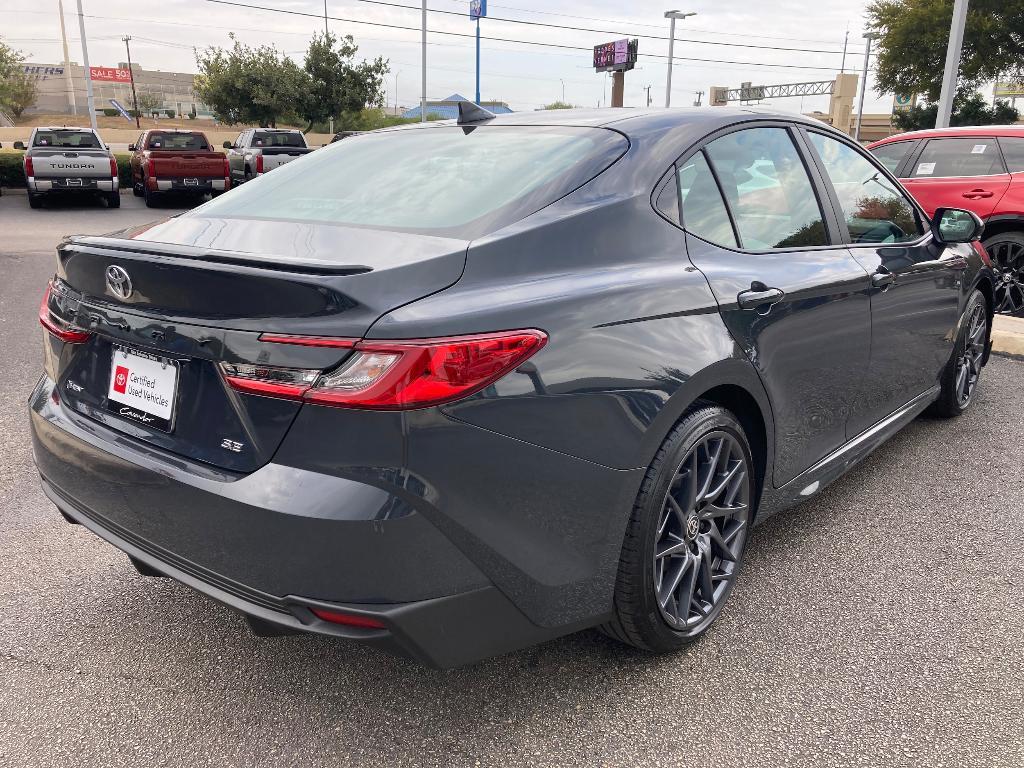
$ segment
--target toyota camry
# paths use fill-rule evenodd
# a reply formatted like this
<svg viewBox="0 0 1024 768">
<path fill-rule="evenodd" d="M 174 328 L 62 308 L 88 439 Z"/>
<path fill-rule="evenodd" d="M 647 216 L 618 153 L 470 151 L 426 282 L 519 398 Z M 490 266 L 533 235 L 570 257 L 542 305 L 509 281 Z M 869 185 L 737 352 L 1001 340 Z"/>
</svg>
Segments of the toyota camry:
<svg viewBox="0 0 1024 768">
<path fill-rule="evenodd" d="M 171 577 L 244 614 L 257 634 L 312 632 L 378 645 L 440 667 L 459 665 L 592 626 L 648 652 L 672 652 L 708 632 L 741 577 L 751 525 L 815 495 L 926 409 L 949 418 L 970 408 L 989 354 L 994 285 L 978 218 L 970 212 L 942 207 L 930 219 L 882 165 L 849 138 L 814 120 L 725 107 L 686 111 L 602 110 L 496 116 L 465 105 L 460 119 L 365 133 L 316 151 L 185 214 L 106 236 L 71 237 L 62 243 L 42 303 L 43 373 L 29 400 L 34 453 L 45 493 L 65 517 L 122 550 L 142 574 Z"/>
</svg>

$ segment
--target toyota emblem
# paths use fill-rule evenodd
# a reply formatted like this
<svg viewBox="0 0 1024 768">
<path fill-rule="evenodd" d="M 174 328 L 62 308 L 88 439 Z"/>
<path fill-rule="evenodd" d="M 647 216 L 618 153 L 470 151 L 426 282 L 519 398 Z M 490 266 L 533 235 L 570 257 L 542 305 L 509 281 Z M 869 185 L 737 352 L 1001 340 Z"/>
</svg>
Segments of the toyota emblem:
<svg viewBox="0 0 1024 768">
<path fill-rule="evenodd" d="M 133 294 L 133 286 L 129 275 L 122 267 L 115 265 L 110 265 L 106 271 L 106 284 L 110 291 L 116 296 L 122 299 L 127 299 Z"/>
</svg>

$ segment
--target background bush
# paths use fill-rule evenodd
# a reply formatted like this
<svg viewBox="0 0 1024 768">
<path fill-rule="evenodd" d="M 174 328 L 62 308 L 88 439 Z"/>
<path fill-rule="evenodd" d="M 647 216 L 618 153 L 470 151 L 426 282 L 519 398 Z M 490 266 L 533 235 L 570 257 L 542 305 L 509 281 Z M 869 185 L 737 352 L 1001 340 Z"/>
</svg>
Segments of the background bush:
<svg viewBox="0 0 1024 768">
<path fill-rule="evenodd" d="M 24 152 L 19 150 L 0 150 L 0 185 L 8 187 L 25 187 L 26 183 L 23 168 Z M 119 171 L 120 187 L 125 188 L 130 187 L 131 179 L 129 161 L 130 155 L 126 153 L 115 153 Z"/>
</svg>

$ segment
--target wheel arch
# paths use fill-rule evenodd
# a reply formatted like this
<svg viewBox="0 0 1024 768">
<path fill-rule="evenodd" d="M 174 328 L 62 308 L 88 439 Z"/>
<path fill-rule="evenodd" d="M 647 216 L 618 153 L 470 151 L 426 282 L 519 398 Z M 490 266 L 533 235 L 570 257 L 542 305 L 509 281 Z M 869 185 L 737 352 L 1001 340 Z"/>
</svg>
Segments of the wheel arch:
<svg viewBox="0 0 1024 768">
<path fill-rule="evenodd" d="M 774 459 L 775 426 L 769 399 L 760 378 L 749 361 L 737 357 L 715 363 L 690 377 L 668 402 L 648 431 L 649 438 L 645 442 L 644 460 L 647 465 L 652 461 L 659 447 L 678 422 L 695 406 L 710 403 L 724 408 L 734 414 L 746 433 L 755 467 L 756 479 L 755 497 L 759 506 Z"/>
<path fill-rule="evenodd" d="M 983 241 L 993 236 L 1003 234 L 1010 232 L 1018 232 L 1024 235 L 1024 215 L 1020 214 L 1002 214 L 993 216 L 986 220 L 984 229 L 982 236 Z"/>
</svg>

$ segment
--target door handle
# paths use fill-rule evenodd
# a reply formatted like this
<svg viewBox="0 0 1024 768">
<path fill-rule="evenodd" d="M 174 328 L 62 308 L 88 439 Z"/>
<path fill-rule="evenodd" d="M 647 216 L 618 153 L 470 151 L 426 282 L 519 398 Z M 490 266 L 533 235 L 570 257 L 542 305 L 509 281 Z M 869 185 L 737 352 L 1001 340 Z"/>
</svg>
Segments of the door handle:
<svg viewBox="0 0 1024 768">
<path fill-rule="evenodd" d="M 740 292 L 737 296 L 738 305 L 742 309 L 756 309 L 766 305 L 773 305 L 781 300 L 786 295 L 781 289 L 768 287 L 763 283 L 756 281 L 751 284 L 751 289 Z"/>
<path fill-rule="evenodd" d="M 969 199 L 975 199 L 990 198 L 994 196 L 993 192 L 982 189 L 975 189 L 962 194 L 962 197 Z"/>
<path fill-rule="evenodd" d="M 884 291 L 890 286 L 895 283 L 896 279 L 895 275 L 891 272 L 883 267 L 881 267 L 871 275 L 871 282 L 873 287 L 880 288 Z"/>
</svg>

